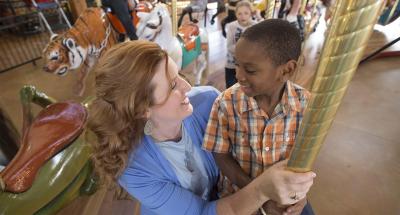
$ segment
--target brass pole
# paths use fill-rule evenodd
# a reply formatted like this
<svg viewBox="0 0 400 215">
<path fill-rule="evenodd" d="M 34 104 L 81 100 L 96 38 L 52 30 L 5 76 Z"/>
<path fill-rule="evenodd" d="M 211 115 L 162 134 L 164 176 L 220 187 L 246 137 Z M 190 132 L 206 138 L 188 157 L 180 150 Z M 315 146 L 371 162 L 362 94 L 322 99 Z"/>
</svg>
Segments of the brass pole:
<svg viewBox="0 0 400 215">
<path fill-rule="evenodd" d="M 275 0 L 265 0 L 266 6 L 266 13 L 264 18 L 267 19 L 272 19 L 274 14 L 275 2 Z"/>
<path fill-rule="evenodd" d="M 307 5 L 307 1 L 309 0 L 302 0 L 301 2 L 300 13 L 303 17 L 305 14 L 306 7 Z"/>
<path fill-rule="evenodd" d="M 400 0 L 396 0 L 396 1 L 393 5 L 386 21 L 385 20 L 385 25 L 388 24 L 391 19 L 392 18 L 395 11 L 398 5 Z"/>
<path fill-rule="evenodd" d="M 358 65 L 378 17 L 382 6 L 385 0 L 349 0 L 347 1 L 336 1 L 334 15 L 330 25 L 321 56 L 313 82 L 311 86 L 311 98 L 309 102 L 298 133 L 295 144 L 290 156 L 288 164 L 288 169 L 298 172 L 305 172 L 310 171 L 334 118 L 351 79 Z"/>
<path fill-rule="evenodd" d="M 172 1 L 172 11 L 171 13 L 172 17 L 172 31 L 173 35 L 177 35 L 177 4 L 176 0 L 172 0 L 171 3 Z"/>
</svg>

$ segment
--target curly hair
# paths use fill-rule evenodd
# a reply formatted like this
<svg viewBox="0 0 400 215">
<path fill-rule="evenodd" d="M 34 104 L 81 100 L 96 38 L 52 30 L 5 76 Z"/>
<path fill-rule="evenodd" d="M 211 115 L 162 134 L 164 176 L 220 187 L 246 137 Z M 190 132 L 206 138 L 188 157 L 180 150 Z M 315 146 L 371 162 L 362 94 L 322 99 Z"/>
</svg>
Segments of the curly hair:
<svg viewBox="0 0 400 215">
<path fill-rule="evenodd" d="M 275 19 L 269 19 L 258 23 L 250 27 L 241 35 L 241 39 L 245 39 L 254 43 L 257 43 L 263 50 L 263 54 L 270 59 L 275 66 L 278 66 L 286 63 L 291 60 L 297 61 L 301 53 L 301 39 L 299 30 L 295 27 L 285 20 Z"/>
<path fill-rule="evenodd" d="M 89 118 L 88 125 L 89 129 L 93 131 L 97 138 L 97 141 L 93 142 L 94 152 L 92 156 L 96 172 L 103 182 L 108 184 L 115 185 L 118 178 L 126 167 L 128 162 L 129 153 L 139 144 L 143 134 L 143 130 L 145 122 L 145 113 L 152 104 L 154 87 L 150 82 L 156 73 L 155 68 L 163 59 L 168 59 L 167 53 L 154 43 L 146 41 L 132 41 L 116 45 L 106 52 L 100 59 L 94 69 L 95 73 L 95 83 L 96 97 L 89 107 Z"/>
</svg>

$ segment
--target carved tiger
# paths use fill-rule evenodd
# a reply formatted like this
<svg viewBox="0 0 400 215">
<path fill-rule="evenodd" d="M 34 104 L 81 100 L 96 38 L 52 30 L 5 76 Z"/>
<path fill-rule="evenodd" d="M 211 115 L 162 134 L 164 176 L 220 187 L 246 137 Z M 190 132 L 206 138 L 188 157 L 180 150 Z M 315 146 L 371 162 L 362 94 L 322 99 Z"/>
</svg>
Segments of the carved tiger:
<svg viewBox="0 0 400 215">
<path fill-rule="evenodd" d="M 108 20 L 104 11 L 100 8 L 88 8 L 80 15 L 73 27 L 63 34 L 52 36 L 49 43 L 43 51 L 43 57 L 45 60 L 44 71 L 56 74 L 61 76 L 66 75 L 69 70 L 74 70 L 79 69 L 78 74 L 78 81 L 77 86 L 74 91 L 79 95 L 83 94 L 85 86 L 85 78 L 92 67 L 97 61 L 100 56 L 109 48 L 117 42 L 118 34 L 113 28 Z"/>
</svg>

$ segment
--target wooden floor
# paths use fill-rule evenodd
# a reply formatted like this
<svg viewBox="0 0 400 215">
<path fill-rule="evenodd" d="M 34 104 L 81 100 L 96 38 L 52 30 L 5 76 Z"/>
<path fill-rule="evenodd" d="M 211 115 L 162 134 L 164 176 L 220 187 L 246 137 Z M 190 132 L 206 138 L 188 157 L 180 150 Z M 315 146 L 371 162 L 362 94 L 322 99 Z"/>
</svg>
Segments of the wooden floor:
<svg viewBox="0 0 400 215">
<path fill-rule="evenodd" d="M 360 66 L 352 81 L 323 147 L 315 165 L 317 176 L 315 183 L 309 194 L 309 198 L 316 214 L 327 215 L 356 215 L 377 214 L 392 215 L 400 214 L 400 66 L 400 57 L 395 57 L 372 60 Z M 65 77 L 59 77 L 40 71 L 42 63 L 38 61 L 38 66 L 26 65 L 10 71 L 0 74 L 0 104 L 12 118 L 14 122 L 20 130 L 22 124 L 21 109 L 18 99 L 18 90 L 25 84 L 33 84 L 58 100 L 83 100 L 73 95 L 72 90 L 75 79 L 75 73 L 70 73 Z M 88 197 L 80 197 L 58 213 L 61 215 L 78 214 L 137 214 L 139 208 L 137 202 L 126 200 L 115 200 L 110 192 L 101 189 L 95 195 Z M 216 24 L 208 27 L 210 45 L 210 70 L 209 83 L 222 91 L 224 88 L 224 75 L 223 70 L 226 51 L 225 41 L 221 35 L 219 28 Z M 312 76 L 319 49 L 322 45 L 321 37 L 315 36 L 307 49 L 306 69 L 296 77 L 296 82 L 307 86 Z M 85 96 L 93 94 L 93 76 L 90 76 Z"/>
</svg>

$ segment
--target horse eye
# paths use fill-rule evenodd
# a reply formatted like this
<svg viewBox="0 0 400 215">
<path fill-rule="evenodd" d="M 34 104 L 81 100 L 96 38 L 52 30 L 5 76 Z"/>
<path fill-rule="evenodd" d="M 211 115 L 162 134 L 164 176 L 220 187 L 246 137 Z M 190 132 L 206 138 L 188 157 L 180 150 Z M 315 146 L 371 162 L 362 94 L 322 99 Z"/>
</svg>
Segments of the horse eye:
<svg viewBox="0 0 400 215">
<path fill-rule="evenodd" d="M 155 29 L 158 27 L 156 25 L 152 24 L 148 24 L 145 26 L 151 29 Z"/>
</svg>

